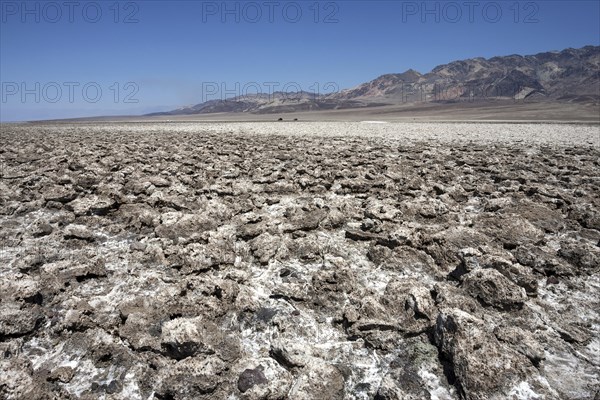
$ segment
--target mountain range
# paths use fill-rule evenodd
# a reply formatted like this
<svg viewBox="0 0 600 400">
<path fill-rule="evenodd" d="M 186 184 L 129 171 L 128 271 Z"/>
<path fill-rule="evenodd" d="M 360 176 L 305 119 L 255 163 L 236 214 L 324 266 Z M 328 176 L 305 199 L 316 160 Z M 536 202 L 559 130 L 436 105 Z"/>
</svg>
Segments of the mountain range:
<svg viewBox="0 0 600 400">
<path fill-rule="evenodd" d="M 166 112 L 153 113 L 147 115 L 184 115 L 239 112 L 260 114 L 359 108 L 397 104 L 450 103 L 466 102 L 483 104 L 491 99 L 512 99 L 516 101 L 563 102 L 600 105 L 600 46 L 586 46 L 578 49 L 569 48 L 561 51 L 553 51 L 524 56 L 520 55 L 499 56 L 487 59 L 481 57 L 456 61 L 441 65 L 424 74 L 411 69 L 401 73 L 386 74 L 350 89 L 328 94 L 318 94 L 307 92 L 286 93 L 282 92 L 250 94 L 224 99 L 212 100 Z"/>
</svg>

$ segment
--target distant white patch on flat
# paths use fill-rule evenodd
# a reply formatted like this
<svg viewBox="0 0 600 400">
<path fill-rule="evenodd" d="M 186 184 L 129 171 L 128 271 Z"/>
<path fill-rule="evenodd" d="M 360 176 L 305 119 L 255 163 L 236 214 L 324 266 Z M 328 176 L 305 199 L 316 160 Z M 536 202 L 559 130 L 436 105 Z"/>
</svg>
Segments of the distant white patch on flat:
<svg viewBox="0 0 600 400">
<path fill-rule="evenodd" d="M 362 123 L 371 124 L 386 124 L 389 122 L 385 121 L 361 121 Z"/>
</svg>

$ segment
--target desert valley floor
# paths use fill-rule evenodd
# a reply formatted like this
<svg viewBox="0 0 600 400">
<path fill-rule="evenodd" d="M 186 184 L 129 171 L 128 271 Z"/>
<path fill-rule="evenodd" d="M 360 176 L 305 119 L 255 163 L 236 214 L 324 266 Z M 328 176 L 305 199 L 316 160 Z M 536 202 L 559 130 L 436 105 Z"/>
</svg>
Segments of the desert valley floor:
<svg viewBox="0 0 600 400">
<path fill-rule="evenodd" d="M 244 123 L 134 122 L 5 124 L 0 127 L 0 398 L 5 399 L 474 399 L 599 399 L 600 387 L 600 128 L 598 124 L 420 123 L 354 122 L 252 122 Z"/>
</svg>

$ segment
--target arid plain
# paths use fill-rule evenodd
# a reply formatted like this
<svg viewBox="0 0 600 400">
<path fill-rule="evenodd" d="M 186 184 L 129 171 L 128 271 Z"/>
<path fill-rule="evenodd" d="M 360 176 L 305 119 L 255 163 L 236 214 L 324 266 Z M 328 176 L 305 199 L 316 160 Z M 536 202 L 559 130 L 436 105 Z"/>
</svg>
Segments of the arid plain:
<svg viewBox="0 0 600 400">
<path fill-rule="evenodd" d="M 382 113 L 353 121 L 292 122 L 287 114 L 284 122 L 91 122 L 2 124 L 0 143 L 0 351 L 0 397 L 8 399 L 482 399 L 598 399 L 600 381 L 600 127 L 590 113 L 572 118 L 532 107 L 531 114 L 538 123 L 493 123 L 481 121 L 459 122 L 398 122 Z M 509 111 L 498 118 L 488 115 L 485 119 L 513 120 Z M 347 109 L 345 119 L 360 119 Z"/>
</svg>

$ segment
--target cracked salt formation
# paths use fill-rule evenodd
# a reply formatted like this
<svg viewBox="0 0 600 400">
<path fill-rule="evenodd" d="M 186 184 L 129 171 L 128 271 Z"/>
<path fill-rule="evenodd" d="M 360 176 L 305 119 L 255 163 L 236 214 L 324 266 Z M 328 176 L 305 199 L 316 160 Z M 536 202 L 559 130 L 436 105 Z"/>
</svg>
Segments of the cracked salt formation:
<svg viewBox="0 0 600 400">
<path fill-rule="evenodd" d="M 600 389 L 600 195 L 600 144 L 596 126 L 539 124 L 329 123 L 242 123 L 28 124 L 3 126 L 0 157 L 3 167 L 0 182 L 0 397 L 5 399 L 68 398 L 95 399 L 468 399 L 595 399 Z"/>
</svg>

